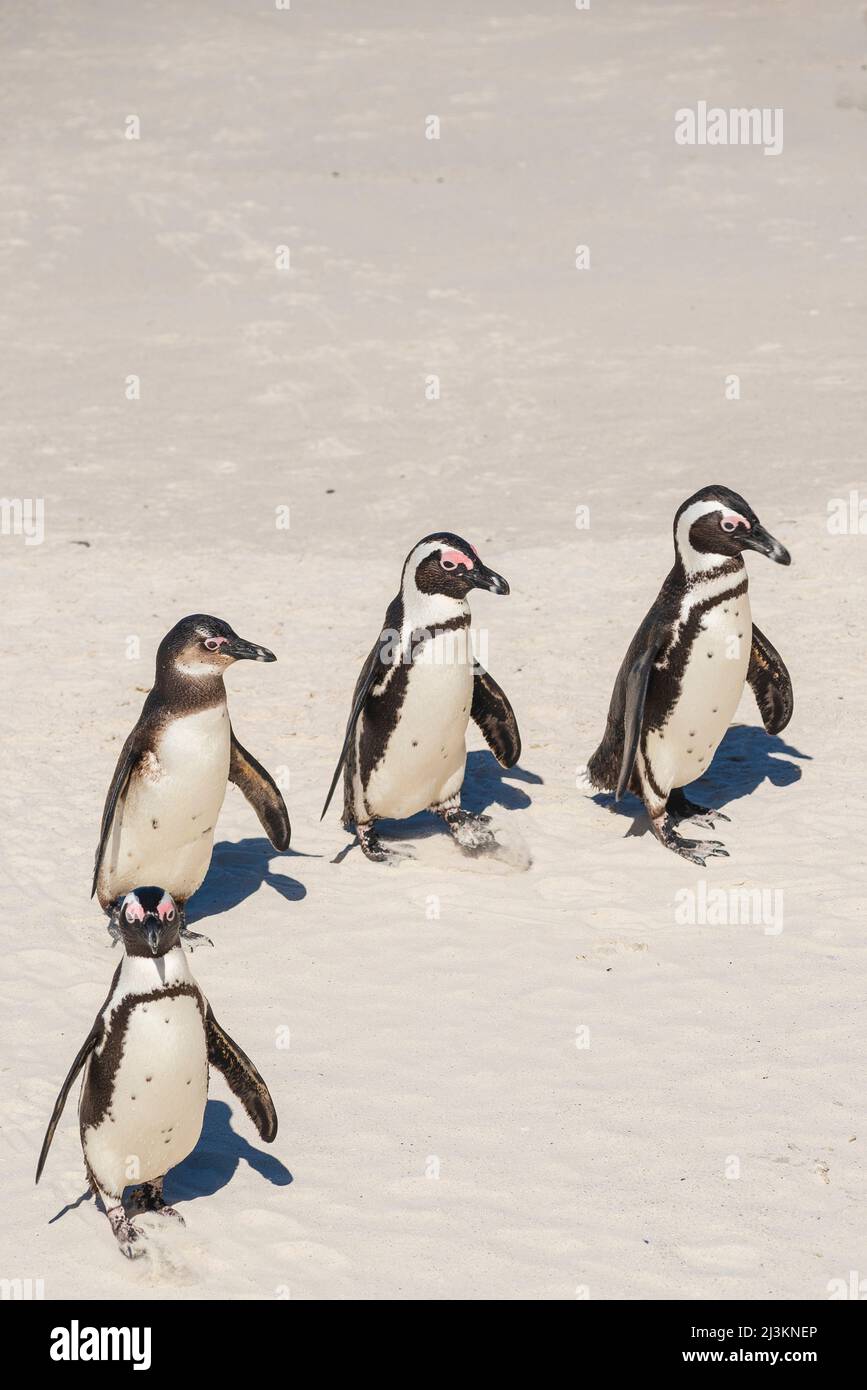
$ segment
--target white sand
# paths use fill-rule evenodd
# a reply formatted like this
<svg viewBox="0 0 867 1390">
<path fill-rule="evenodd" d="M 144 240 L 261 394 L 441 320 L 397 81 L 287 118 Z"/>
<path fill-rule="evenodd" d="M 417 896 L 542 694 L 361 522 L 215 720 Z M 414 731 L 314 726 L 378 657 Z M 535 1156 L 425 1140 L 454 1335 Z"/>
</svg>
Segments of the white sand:
<svg viewBox="0 0 867 1390">
<path fill-rule="evenodd" d="M 45 1297 L 434 1298 L 826 1298 L 828 1281 L 865 1268 L 863 929 L 864 537 L 828 535 L 827 501 L 863 487 L 866 32 L 857 3 L 647 4 L 538 4 L 304 3 L 278 13 L 264 0 L 59 6 L 37 1 L 3 10 L 2 411 L 4 495 L 45 498 L 45 543 L 3 535 L 3 1180 L 1 1276 L 44 1279 Z M 211 610 L 279 654 L 278 666 L 239 665 L 227 682 L 238 736 L 272 769 L 288 768 L 294 854 L 266 861 L 253 811 L 230 788 L 201 905 L 216 948 L 196 951 L 192 966 L 222 1021 L 269 1078 L 282 1126 L 268 1155 L 220 1078 L 197 1157 L 173 1180 L 188 1228 L 155 1236 L 152 1259 L 126 1264 L 91 1201 L 50 1220 L 85 1191 L 73 1105 L 63 1118 L 39 1189 L 32 1171 L 58 1086 L 103 997 L 116 959 L 88 887 L 101 807 L 116 755 L 150 684 L 156 642 L 180 615 Z M 704 789 L 733 816 L 721 832 L 732 857 L 695 870 L 575 789 L 575 772 L 599 739 L 619 658 L 671 561 L 670 522 L 677 503 L 706 481 L 737 488 L 795 557 L 790 571 L 750 557 L 753 612 L 792 670 L 796 715 L 781 741 L 766 740 L 749 694 Z M 486 751 L 472 754 L 467 797 L 493 808 L 530 870 L 466 861 L 440 832 L 410 826 L 417 862 L 389 871 L 350 853 L 335 810 L 318 824 L 356 676 L 413 542 L 439 526 L 463 533 L 513 585 L 510 599 L 478 595 L 472 607 L 523 729 L 522 771 L 500 776 Z M 673 111 L 700 101 L 785 108 L 785 152 L 676 147 Z M 784 893 L 784 928 L 678 923 L 674 894 L 701 881 Z M 575 244 L 590 244 L 591 270 L 573 269 Z M 724 399 L 725 374 L 741 375 L 741 400 Z M 127 375 L 141 376 L 141 401 L 124 399 Z M 440 142 L 423 138 L 429 113 L 442 119 Z M 141 117 L 141 140 L 123 138 L 127 115 Z M 441 400 L 424 400 L 429 373 L 441 377 Z M 291 247 L 291 270 L 273 268 L 278 245 Z M 577 505 L 591 506 L 590 530 L 575 529 Z M 291 530 L 274 526 L 279 505 L 291 506 Z"/>
</svg>

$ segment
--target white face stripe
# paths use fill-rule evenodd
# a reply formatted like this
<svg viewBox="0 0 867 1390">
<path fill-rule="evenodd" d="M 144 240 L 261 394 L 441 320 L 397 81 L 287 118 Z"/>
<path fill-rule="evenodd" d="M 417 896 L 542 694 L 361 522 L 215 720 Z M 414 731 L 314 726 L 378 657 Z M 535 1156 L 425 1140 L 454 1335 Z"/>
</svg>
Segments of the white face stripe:
<svg viewBox="0 0 867 1390">
<path fill-rule="evenodd" d="M 405 564 L 402 576 L 401 589 L 404 611 L 404 620 L 402 636 L 406 639 L 411 631 L 432 626 L 458 616 L 470 613 L 467 600 L 450 597 L 444 594 L 424 594 L 418 588 L 415 581 L 415 573 L 422 561 L 435 552 L 453 548 L 444 540 L 434 540 L 418 544 L 410 554 Z"/>
<path fill-rule="evenodd" d="M 444 543 L 437 541 L 418 544 L 409 555 L 405 564 L 402 576 L 402 590 L 406 590 L 408 581 L 412 582 L 412 586 L 415 590 L 415 573 L 419 564 L 430 555 L 443 548 Z"/>
<path fill-rule="evenodd" d="M 723 503 L 715 500 L 700 500 L 694 503 L 683 512 L 678 520 L 675 538 L 676 548 L 687 573 L 691 574 L 713 569 L 733 558 L 722 554 L 697 552 L 690 543 L 689 534 L 693 523 L 701 517 L 716 512 L 722 515 L 733 515 Z"/>
</svg>

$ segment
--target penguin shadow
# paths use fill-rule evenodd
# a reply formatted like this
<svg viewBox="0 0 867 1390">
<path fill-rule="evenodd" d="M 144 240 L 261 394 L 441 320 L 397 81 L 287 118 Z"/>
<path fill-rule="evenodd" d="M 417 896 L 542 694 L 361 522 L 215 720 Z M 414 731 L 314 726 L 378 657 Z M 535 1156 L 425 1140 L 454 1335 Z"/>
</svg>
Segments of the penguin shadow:
<svg viewBox="0 0 867 1390">
<path fill-rule="evenodd" d="M 298 902 L 306 897 L 307 889 L 294 878 L 272 872 L 270 866 L 274 858 L 284 861 L 292 857 L 304 857 L 291 849 L 282 853 L 276 850 L 264 836 L 234 842 L 224 841 L 215 844 L 209 869 L 203 884 L 190 901 L 187 910 L 188 924 L 233 910 L 264 883 L 272 887 L 287 901 Z"/>
<path fill-rule="evenodd" d="M 727 731 L 716 753 L 710 768 L 702 777 L 688 786 L 687 795 L 697 803 L 721 810 L 733 802 L 750 795 L 766 781 L 777 787 L 787 787 L 802 778 L 802 767 L 790 759 L 811 760 L 811 755 L 802 752 L 778 735 L 770 735 L 758 726 L 733 725 Z M 631 794 L 618 804 L 611 793 L 597 793 L 590 799 L 616 814 L 634 819 L 625 837 L 644 835 L 650 831 L 649 821 L 637 799 Z"/>
<path fill-rule="evenodd" d="M 164 1193 L 167 1202 L 189 1201 L 214 1195 L 231 1181 L 241 1162 L 245 1162 L 260 1176 L 275 1186 L 288 1186 L 294 1180 L 291 1172 L 273 1155 L 255 1147 L 231 1127 L 232 1110 L 226 1102 L 212 1099 L 207 1101 L 202 1132 L 194 1151 L 165 1176 Z"/>
<path fill-rule="evenodd" d="M 543 777 L 518 765 L 508 769 L 502 767 L 488 749 L 468 752 L 464 782 L 461 791 L 461 806 L 476 816 L 483 814 L 493 807 L 509 811 L 525 809 L 532 804 L 532 797 L 520 786 L 511 785 L 516 782 L 532 786 L 543 784 Z M 426 838 L 435 835 L 448 833 L 438 817 L 429 811 L 422 811 L 408 820 L 398 821 L 383 820 L 378 824 L 385 836 L 393 840 Z"/>
</svg>

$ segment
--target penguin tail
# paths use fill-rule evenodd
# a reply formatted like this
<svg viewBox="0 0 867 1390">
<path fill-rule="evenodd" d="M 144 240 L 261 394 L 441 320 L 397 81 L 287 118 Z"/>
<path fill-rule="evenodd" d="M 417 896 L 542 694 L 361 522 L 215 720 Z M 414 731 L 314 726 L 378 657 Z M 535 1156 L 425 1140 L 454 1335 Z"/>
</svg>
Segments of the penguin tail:
<svg viewBox="0 0 867 1390">
<path fill-rule="evenodd" d="M 586 767 L 587 777 L 591 785 L 598 790 L 612 792 L 616 789 L 619 769 L 619 761 L 615 761 L 604 739 L 588 761 Z"/>
</svg>

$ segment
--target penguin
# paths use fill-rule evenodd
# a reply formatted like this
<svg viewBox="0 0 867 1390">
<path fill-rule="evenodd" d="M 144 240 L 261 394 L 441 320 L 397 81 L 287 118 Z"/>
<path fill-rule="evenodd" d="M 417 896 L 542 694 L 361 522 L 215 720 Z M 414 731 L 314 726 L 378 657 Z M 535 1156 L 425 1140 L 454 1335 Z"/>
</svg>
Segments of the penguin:
<svg viewBox="0 0 867 1390">
<path fill-rule="evenodd" d="M 355 828 L 363 854 L 373 862 L 392 862 L 400 856 L 382 846 L 374 826 L 379 818 L 406 819 L 427 808 L 440 816 L 461 848 L 468 854 L 481 854 L 497 845 L 487 817 L 474 815 L 461 807 L 460 796 L 465 770 L 467 724 L 473 718 L 502 767 L 512 768 L 520 756 L 521 743 L 515 714 L 503 691 L 473 656 L 468 595 L 474 587 L 504 596 L 510 592 L 507 581 L 484 565 L 473 545 L 450 532 L 427 535 L 410 550 L 403 567 L 400 591 L 387 609 L 383 628 L 358 677 L 344 741 L 320 820 L 328 810 L 341 770 L 344 774 L 344 827 Z"/>
<path fill-rule="evenodd" d="M 210 862 L 217 819 L 230 781 L 238 786 L 252 806 L 275 849 L 282 851 L 289 847 L 291 830 L 284 800 L 271 776 L 236 739 L 229 718 L 223 676 L 235 660 L 276 661 L 268 649 L 240 639 L 225 621 L 202 614 L 185 617 L 170 630 L 158 647 L 154 686 L 146 698 L 139 719 L 122 748 L 106 798 L 95 860 L 92 891 L 110 917 L 109 931 L 117 941 L 116 908 L 123 896 L 141 882 L 160 882 L 172 895 L 180 915 L 180 935 L 188 941 L 205 939 L 185 927 L 185 905 L 204 880 Z"/>
<path fill-rule="evenodd" d="M 38 1184 L 57 1125 L 74 1082 L 83 1070 L 79 1107 L 80 1135 L 87 1178 L 94 1195 L 100 1198 L 123 1255 L 133 1259 L 145 1253 L 141 1232 L 131 1215 L 150 1210 L 185 1224 L 180 1214 L 163 1200 L 164 1175 L 192 1152 L 201 1133 L 208 1091 L 209 1063 L 221 1072 L 265 1142 L 272 1143 L 279 1123 L 268 1087 L 251 1061 L 219 1024 L 190 971 L 179 936 L 180 912 L 171 894 L 160 887 L 140 887 L 124 895 L 117 918 L 124 951 L 106 999 L 61 1088 L 46 1131 L 36 1170 Z M 133 1188 L 126 1209 L 122 1201 L 125 1188 Z"/>
<path fill-rule="evenodd" d="M 792 561 L 788 550 L 763 527 L 745 499 L 723 485 L 701 488 L 678 508 L 674 521 L 675 564 L 630 644 L 615 681 L 604 737 L 588 764 L 589 781 L 600 790 L 613 791 L 618 801 L 628 788 L 643 800 L 654 833 L 663 845 L 702 867 L 708 857 L 728 855 L 721 841 L 683 838 L 674 827 L 682 819 L 710 828 L 729 817 L 690 802 L 682 788 L 705 773 L 738 705 L 746 681 L 752 686 L 766 731 L 775 735 L 787 726 L 794 710 L 790 675 L 775 648 L 752 620 L 743 552 L 753 550 L 787 567 Z"/>
</svg>

